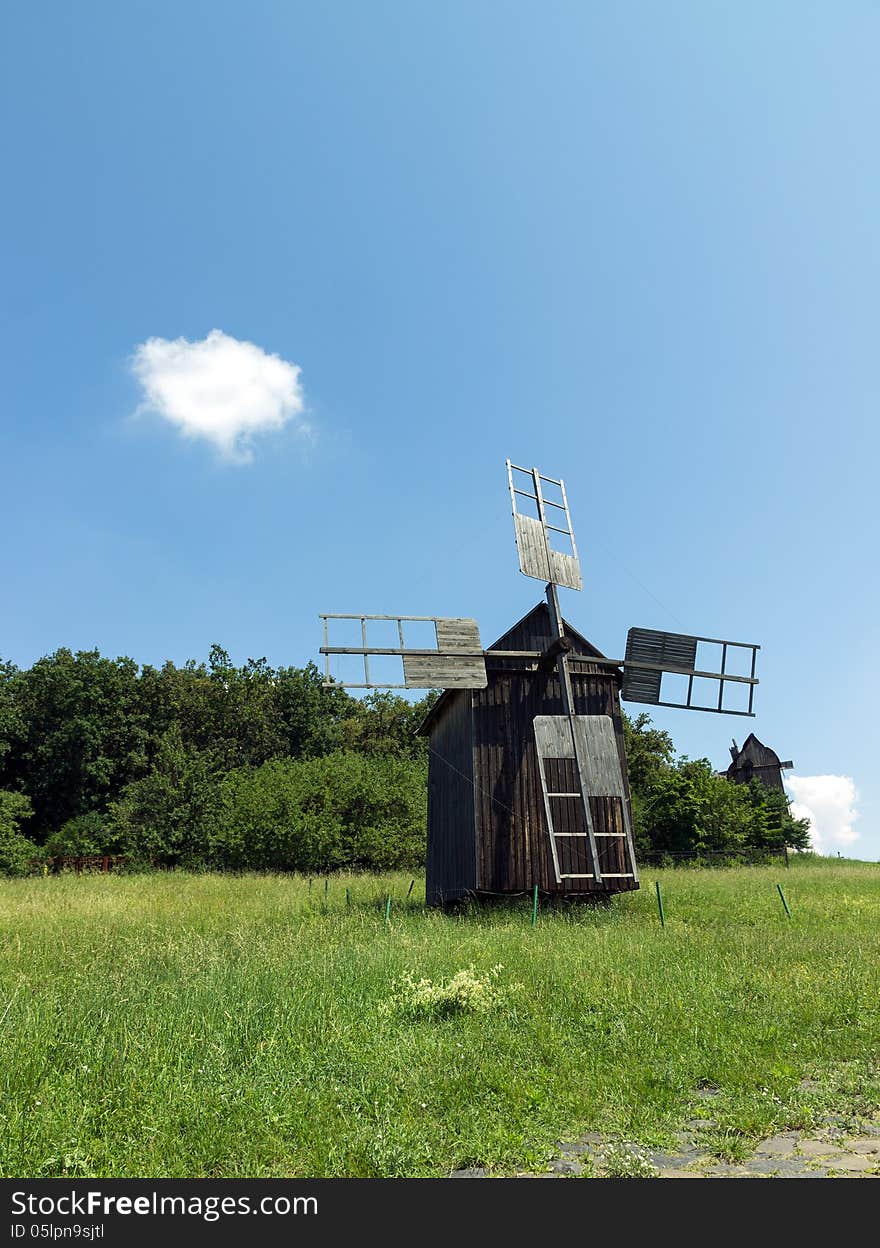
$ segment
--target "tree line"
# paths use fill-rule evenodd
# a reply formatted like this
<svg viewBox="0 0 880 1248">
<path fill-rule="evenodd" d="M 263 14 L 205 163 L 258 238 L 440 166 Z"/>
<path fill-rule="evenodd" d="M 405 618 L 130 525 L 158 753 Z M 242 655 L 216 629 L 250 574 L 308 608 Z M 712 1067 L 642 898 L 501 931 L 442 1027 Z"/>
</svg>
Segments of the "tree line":
<svg viewBox="0 0 880 1248">
<path fill-rule="evenodd" d="M 235 667 L 225 650 L 214 645 L 206 662 L 140 666 L 130 658 L 110 659 L 95 651 L 61 649 L 24 669 L 0 660 L 0 872 L 19 875 L 71 856 L 122 855 L 129 865 L 218 869 L 330 870 L 345 867 L 385 870 L 423 863 L 426 831 L 427 741 L 414 732 L 438 695 L 432 692 L 414 704 L 389 692 L 354 698 L 338 686 L 325 688 L 317 666 L 272 668 L 263 658 Z M 805 849 L 809 832 L 788 814 L 784 798 L 758 785 L 735 786 L 714 775 L 707 760 L 676 759 L 671 739 L 642 715 L 625 723 L 638 848 L 643 852 L 716 851 L 789 845 Z"/>
</svg>

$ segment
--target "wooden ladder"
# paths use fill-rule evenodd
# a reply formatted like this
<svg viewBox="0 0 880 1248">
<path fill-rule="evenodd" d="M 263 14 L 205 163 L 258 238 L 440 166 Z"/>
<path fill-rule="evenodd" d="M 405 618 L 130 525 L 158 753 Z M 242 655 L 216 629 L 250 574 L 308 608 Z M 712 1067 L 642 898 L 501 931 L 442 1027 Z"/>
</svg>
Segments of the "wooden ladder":
<svg viewBox="0 0 880 1248">
<path fill-rule="evenodd" d="M 537 716 L 534 721 L 536 748 L 553 863 L 557 884 L 567 879 L 594 879 L 598 884 L 607 879 L 638 879 L 631 823 L 613 723 L 608 715 L 577 716 Z M 619 832 L 595 831 L 589 805 L 590 797 L 619 798 L 621 803 L 624 830 Z M 596 842 L 603 839 L 622 839 L 625 871 L 611 872 L 601 870 Z M 589 870 L 563 870 L 563 866 L 582 865 L 571 861 L 573 853 L 560 853 L 562 842 L 583 842 Z M 548 763 L 554 764 L 552 777 L 553 789 L 548 782 Z M 575 783 L 565 783 L 569 776 Z"/>
</svg>

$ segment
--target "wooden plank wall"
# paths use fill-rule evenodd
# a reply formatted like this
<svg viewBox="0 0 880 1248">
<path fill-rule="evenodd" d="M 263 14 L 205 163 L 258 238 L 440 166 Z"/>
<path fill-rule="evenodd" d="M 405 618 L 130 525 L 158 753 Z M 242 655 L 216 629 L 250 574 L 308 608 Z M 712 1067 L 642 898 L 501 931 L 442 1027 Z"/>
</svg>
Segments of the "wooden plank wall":
<svg viewBox="0 0 880 1248">
<path fill-rule="evenodd" d="M 457 899 L 476 889 L 475 822 L 471 704 L 472 693 L 468 690 L 460 690 L 451 695 L 431 731 L 428 782 L 428 839 L 426 863 L 426 899 L 430 906 Z"/>
</svg>

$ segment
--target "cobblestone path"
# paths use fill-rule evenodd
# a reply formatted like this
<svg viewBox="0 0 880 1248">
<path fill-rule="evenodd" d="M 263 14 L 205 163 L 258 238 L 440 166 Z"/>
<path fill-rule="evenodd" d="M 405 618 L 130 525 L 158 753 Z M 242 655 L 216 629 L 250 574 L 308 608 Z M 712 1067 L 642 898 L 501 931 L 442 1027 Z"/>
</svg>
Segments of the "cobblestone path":
<svg viewBox="0 0 880 1248">
<path fill-rule="evenodd" d="M 708 1152 L 700 1139 L 716 1125 L 710 1119 L 693 1119 L 678 1136 L 676 1146 L 668 1151 L 653 1150 L 630 1143 L 610 1141 L 592 1132 L 573 1142 L 559 1144 L 559 1153 L 543 1177 L 618 1177 L 698 1178 L 715 1177 L 837 1178 L 880 1178 L 880 1110 L 868 1118 L 860 1120 L 855 1130 L 851 1121 L 830 1115 L 809 1131 L 793 1130 L 761 1140 L 749 1157 L 737 1162 L 723 1161 Z M 455 1171 L 451 1177 L 488 1177 L 484 1168 Z M 533 1173 L 516 1177 L 542 1177 Z"/>
</svg>

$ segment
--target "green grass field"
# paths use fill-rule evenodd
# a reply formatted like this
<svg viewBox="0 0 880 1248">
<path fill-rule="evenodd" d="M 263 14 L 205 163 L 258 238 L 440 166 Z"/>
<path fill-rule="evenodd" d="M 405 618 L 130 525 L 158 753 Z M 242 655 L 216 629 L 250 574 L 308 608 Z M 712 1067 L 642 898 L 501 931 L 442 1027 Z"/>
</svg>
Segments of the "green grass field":
<svg viewBox="0 0 880 1248">
<path fill-rule="evenodd" d="M 742 1157 L 758 1137 L 786 1127 L 805 1126 L 829 1109 L 848 1115 L 880 1104 L 880 866 L 826 861 L 779 868 L 644 873 L 642 890 L 604 907 L 544 908 L 532 928 L 528 900 L 450 915 L 424 911 L 421 879 L 407 902 L 408 877 L 334 877 L 329 881 L 267 876 L 177 875 L 37 878 L 0 884 L 0 1081 L 0 1169 L 5 1176 L 419 1176 L 482 1163 L 498 1173 L 542 1169 L 559 1139 L 587 1130 L 659 1146 L 688 1118 L 705 1117 L 709 1090 L 714 1126 L 704 1142 L 721 1156 Z M 417 1013 L 395 1008 L 403 975 L 443 982 L 472 963 L 478 976 L 500 964 L 489 1011 Z M 660 928 L 653 887 L 661 878 L 668 926 Z M 783 883 L 794 917 L 787 919 L 776 890 Z M 389 889 L 394 897 L 388 925 L 382 904 Z"/>
</svg>

